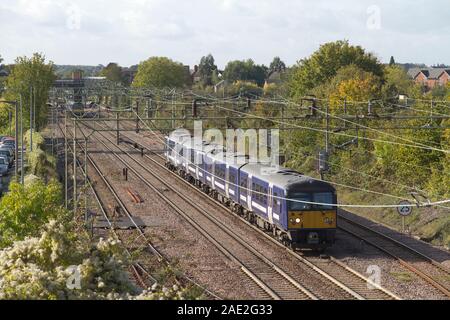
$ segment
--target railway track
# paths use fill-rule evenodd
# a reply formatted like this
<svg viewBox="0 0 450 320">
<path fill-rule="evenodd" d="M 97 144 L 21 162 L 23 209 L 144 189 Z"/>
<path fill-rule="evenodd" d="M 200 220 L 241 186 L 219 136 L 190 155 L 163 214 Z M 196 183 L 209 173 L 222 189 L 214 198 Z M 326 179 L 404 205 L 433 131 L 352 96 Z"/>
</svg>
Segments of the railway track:
<svg viewBox="0 0 450 320">
<path fill-rule="evenodd" d="M 400 298 L 381 287 L 373 283 L 369 286 L 370 282 L 363 276 L 337 260 L 332 258 L 328 260 L 310 258 L 309 260 L 286 248 L 262 231 L 250 224 L 245 219 L 239 218 L 244 222 L 259 233 L 264 235 L 268 239 L 284 250 L 302 264 L 328 281 L 332 283 L 341 290 L 345 291 L 352 299 L 398 299 Z M 197 188 L 187 182 L 177 175 L 176 176 L 177 179 L 193 189 L 203 197 L 216 206 L 219 205 L 229 213 L 229 209 L 203 193 Z M 171 176 L 174 174 L 163 165 L 162 161 L 158 161 L 147 155 L 143 155 L 148 159 L 156 164 L 163 172 L 160 173 L 160 180 L 163 174 L 167 175 L 169 171 Z M 140 163 L 133 158 L 130 154 L 127 155 L 138 164 Z M 159 160 L 164 160 L 158 154 Z M 133 145 L 136 143 L 130 139 Z M 152 170 L 152 174 L 155 174 L 155 170 Z M 121 151 L 126 153 L 122 147 Z M 110 139 L 109 143 L 114 143 Z"/>
<path fill-rule="evenodd" d="M 206 238 L 212 242 L 223 254 L 240 266 L 242 271 L 259 287 L 263 290 L 268 298 L 277 299 L 289 299 L 287 300 L 300 299 L 302 300 L 309 299 L 315 300 L 319 298 L 259 252 L 246 243 L 243 239 L 222 225 L 221 222 L 214 218 L 199 205 L 191 202 L 191 200 L 166 184 L 163 177 L 154 172 L 150 173 L 143 169 L 132 166 L 125 160 L 123 155 L 127 155 L 130 159 L 134 158 L 122 148 L 118 148 L 119 152 L 115 151 L 111 148 L 103 141 L 99 139 L 98 141 L 125 166 L 148 187 Z M 162 192 L 160 188 L 155 187 L 155 181 L 149 180 L 149 174 L 165 186 L 165 192 Z M 192 208 L 188 214 L 185 212 L 188 207 Z M 172 191 L 169 196 L 167 190 Z M 216 240 L 220 235 L 220 241 Z M 108 140 L 109 144 L 114 141 Z M 103 133 L 98 134 L 104 137 Z"/>
<path fill-rule="evenodd" d="M 352 220 L 347 218 L 340 214 L 339 217 L 340 222 L 338 228 L 369 244 L 395 259 L 405 268 L 412 272 L 440 292 L 440 294 L 447 298 L 450 298 L 450 271 L 445 266 L 404 243 Z M 330 260 L 335 267 L 331 268 L 320 261 L 313 262 L 332 274 L 337 270 L 348 268 L 344 265 L 337 267 L 340 262 L 332 257 Z M 357 273 L 354 275 L 359 278 L 364 276 Z M 142 146 L 147 150 L 153 152 L 148 147 Z M 155 160 L 146 155 L 146 157 L 155 162 Z M 360 285 L 356 284 L 354 288 L 360 288 Z M 165 159 L 159 155 L 154 154 L 163 160 Z M 346 271 L 355 272 L 350 269 Z M 132 141 L 133 139 L 126 137 Z M 291 253 L 293 251 L 287 250 Z"/>
<path fill-rule="evenodd" d="M 395 259 L 405 268 L 412 272 L 438 290 L 443 297 L 450 298 L 450 271 L 438 262 L 409 246 L 391 237 L 341 215 L 339 217 L 338 228 L 374 247 L 391 257 Z"/>
<path fill-rule="evenodd" d="M 149 288 L 158 281 L 149 273 L 146 270 L 143 266 L 138 263 L 133 263 L 130 267 L 130 271 L 133 277 L 138 285 L 143 288 Z M 123 238 L 114 230 L 113 223 L 110 219 L 110 214 L 108 214 L 108 209 L 104 202 L 97 191 L 93 186 L 92 182 L 89 177 L 87 180 L 88 185 L 92 192 L 94 198 L 102 215 L 110 229 L 113 233 L 117 239 L 123 241 Z M 85 170 L 83 165 L 79 159 L 77 159 L 77 169 L 85 175 Z M 125 245 L 124 247 L 125 251 L 128 256 L 131 257 L 131 252 Z M 59 122 L 58 127 L 64 136 L 64 133 Z M 68 145 L 68 149 L 73 152 L 72 146 Z M 110 202 L 114 200 L 111 198 L 107 200 Z M 113 198 L 117 196 L 116 194 L 113 194 Z"/>
<path fill-rule="evenodd" d="M 93 171 L 100 181 L 102 181 L 109 192 L 109 195 L 102 194 L 101 197 L 88 176 L 87 182 L 97 203 L 103 217 L 107 223 L 109 229 L 122 243 L 127 244 L 129 238 L 133 239 L 131 244 L 123 245 L 128 256 L 133 257 L 129 245 L 140 250 L 145 247 L 149 249 L 151 256 L 157 258 L 157 264 L 167 266 L 169 265 L 169 261 L 151 242 L 147 237 L 145 233 L 137 224 L 131 213 L 105 175 L 97 165 L 91 156 L 87 155 L 86 159 L 94 170 L 90 170 L 89 175 Z M 137 284 L 143 289 L 147 289 L 158 282 L 148 270 L 154 267 L 158 267 L 154 264 L 148 265 L 148 259 L 139 259 L 144 262 L 134 261 L 130 267 L 130 271 Z M 103 198 L 106 197 L 109 204 L 114 203 L 118 204 L 122 211 L 130 220 L 135 227 L 133 230 L 138 235 L 131 237 L 130 230 L 124 231 L 115 230 L 115 221 L 109 217 L 115 215 L 111 212 L 111 206 L 107 206 Z M 205 295 L 213 299 L 221 300 L 221 298 L 200 285 L 184 274 L 180 279 L 175 279 L 177 285 L 182 285 L 187 283 L 192 286 L 195 286 L 203 290 Z M 77 157 L 77 167 L 84 175 L 86 174 L 83 163 Z M 63 136 L 65 133 L 59 121 L 58 126 Z M 82 151 L 85 147 L 80 143 L 76 143 Z M 68 147 L 73 154 L 73 149 L 68 143 Z M 70 133 L 68 138 L 73 139 Z"/>
</svg>

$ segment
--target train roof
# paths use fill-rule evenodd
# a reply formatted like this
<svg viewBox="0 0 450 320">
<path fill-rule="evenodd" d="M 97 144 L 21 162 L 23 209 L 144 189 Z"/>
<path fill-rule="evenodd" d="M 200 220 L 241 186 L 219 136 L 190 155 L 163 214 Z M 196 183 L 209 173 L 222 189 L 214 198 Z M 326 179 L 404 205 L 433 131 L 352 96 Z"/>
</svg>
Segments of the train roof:
<svg viewBox="0 0 450 320">
<path fill-rule="evenodd" d="M 295 188 L 299 187 L 307 189 L 321 189 L 334 192 L 335 188 L 327 182 L 321 181 L 308 176 L 306 176 L 294 170 L 288 168 L 280 167 L 277 168 L 262 164 L 246 164 L 241 170 L 255 177 L 273 184 L 288 191 Z"/>
<path fill-rule="evenodd" d="M 230 152 L 221 152 L 215 150 L 224 150 L 222 145 L 211 143 L 205 143 L 205 141 L 194 141 L 186 136 L 186 140 L 182 142 L 183 146 L 199 151 L 205 152 L 206 156 L 213 159 L 221 161 L 235 168 L 241 168 L 241 170 L 255 177 L 273 184 L 288 191 L 298 187 L 298 188 L 314 190 L 324 190 L 334 192 L 335 188 L 327 182 L 321 181 L 308 176 L 306 176 L 292 169 L 281 167 L 276 168 L 264 163 L 244 163 L 248 161 L 248 157 L 242 154 Z M 184 134 L 179 135 L 184 137 Z"/>
</svg>

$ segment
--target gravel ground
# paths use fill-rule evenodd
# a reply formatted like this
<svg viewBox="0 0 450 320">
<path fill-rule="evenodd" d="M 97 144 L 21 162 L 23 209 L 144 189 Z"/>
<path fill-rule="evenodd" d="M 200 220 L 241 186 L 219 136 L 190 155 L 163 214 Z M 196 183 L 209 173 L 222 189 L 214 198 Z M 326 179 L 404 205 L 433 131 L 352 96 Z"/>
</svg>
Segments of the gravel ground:
<svg viewBox="0 0 450 320">
<path fill-rule="evenodd" d="M 351 297 L 338 288 L 335 285 L 324 279 L 314 271 L 305 266 L 296 259 L 285 254 L 285 249 L 280 248 L 258 234 L 252 229 L 244 224 L 238 219 L 222 209 L 219 211 L 217 205 L 205 201 L 204 197 L 194 192 L 189 192 L 189 196 L 194 203 L 201 203 L 204 208 L 215 215 L 221 221 L 237 233 L 260 252 L 264 252 L 265 256 L 276 263 L 306 287 L 322 298 L 331 299 L 347 299 Z M 166 180 L 170 185 L 175 186 L 181 192 L 188 192 L 185 185 L 177 178 L 171 175 L 167 175 L 164 170 L 156 166 L 149 161 L 147 163 L 148 167 L 155 171 L 163 173 L 167 176 Z M 165 188 L 159 183 L 161 189 Z M 153 184 L 158 185 L 156 181 Z"/>
<path fill-rule="evenodd" d="M 329 254 L 336 257 L 364 275 L 371 276 L 367 272 L 368 266 L 377 266 L 381 268 L 382 285 L 393 292 L 405 299 L 443 299 L 442 294 L 423 280 L 402 266 L 396 261 L 378 250 L 374 248 L 367 246 L 362 247 L 359 240 L 342 232 L 338 232 L 336 245 L 329 250 Z M 380 225 L 374 226 L 372 222 L 358 216 L 352 215 L 352 218 L 363 224 L 373 226 L 376 230 L 387 234 L 413 247 L 417 250 L 446 265 L 450 264 L 450 254 L 425 242 L 406 236 Z M 138 140 L 142 145 L 152 148 L 156 148 L 160 142 L 152 134 L 139 134 L 131 133 L 127 134 L 130 138 Z"/>
<path fill-rule="evenodd" d="M 381 274 L 381 285 L 404 299 L 419 299 L 423 300 L 436 299 L 444 299 L 441 293 L 433 287 L 413 273 L 401 266 L 395 259 L 388 257 L 382 252 L 375 248 L 369 245 L 361 243 L 358 239 L 342 231 L 338 231 L 336 245 L 328 251 L 328 253 L 364 275 L 369 276 L 368 268 L 374 266 L 380 268 Z"/>
<path fill-rule="evenodd" d="M 222 298 L 231 299 L 255 299 L 263 297 L 261 290 L 254 285 L 250 286 L 247 278 L 236 265 L 223 256 L 219 251 L 186 222 L 182 219 L 143 183 L 130 174 L 129 181 L 125 182 L 122 176 L 122 165 L 115 157 L 107 152 L 92 152 L 91 155 L 118 193 L 121 199 L 134 216 L 139 216 L 148 225 L 146 232 L 156 248 L 172 261 L 180 269 L 200 284 L 204 286 Z M 126 191 L 127 187 L 137 192 L 144 200 L 144 204 L 136 204 L 132 202 Z M 91 143 L 90 150 L 99 150 L 103 147 L 98 143 Z M 113 162 L 116 166 L 110 166 Z"/>
<path fill-rule="evenodd" d="M 151 192 L 147 186 L 138 180 L 131 177 L 129 182 L 125 183 L 121 176 L 121 164 L 113 155 L 95 153 L 96 160 L 102 168 L 111 168 L 111 163 L 117 163 L 117 172 L 110 174 L 108 178 L 118 188 L 123 190 L 130 185 L 145 199 L 144 204 L 138 205 L 133 204 L 123 191 L 123 199 L 132 212 L 142 217 L 144 221 L 150 225 L 147 232 L 158 248 L 177 262 L 181 268 L 189 273 L 198 281 L 221 296 L 232 299 L 239 298 L 252 298 L 259 297 L 261 293 L 249 286 L 249 281 L 234 264 L 224 257 L 221 253 L 186 222 L 178 217 L 159 197 Z M 395 261 L 377 250 L 368 246 L 362 246 L 360 241 L 339 231 L 336 245 L 328 252 L 359 272 L 368 276 L 367 271 L 368 266 L 375 265 L 381 267 L 382 285 L 403 298 L 408 299 L 437 299 L 442 297 L 438 292 L 412 273 L 406 270 Z M 268 243 L 238 219 L 211 206 L 208 210 L 217 214 L 226 225 L 231 227 L 241 236 L 246 238 L 256 248 L 285 270 L 294 275 L 305 287 L 315 288 L 315 292 L 321 297 L 330 299 L 337 298 L 343 299 L 342 292 L 337 292 L 335 287 L 315 274 L 307 268 L 299 267 L 299 262 L 288 258 L 285 252 L 273 244 Z M 141 144 L 154 149 L 161 149 L 160 141 L 148 133 L 141 134 L 127 133 L 130 138 L 137 139 Z M 449 258 L 440 258 L 443 252 L 435 251 L 432 258 L 437 257 L 444 263 L 448 263 Z M 192 192 L 189 194 L 194 202 L 205 201 L 199 196 Z M 432 250 L 426 246 L 420 240 L 420 246 L 425 250 Z M 169 180 L 175 185 L 186 188 L 174 180 Z M 150 212 L 147 203 L 152 203 Z M 152 166 L 151 161 L 147 161 L 148 166 Z M 96 148 L 101 146 L 96 142 Z"/>
</svg>

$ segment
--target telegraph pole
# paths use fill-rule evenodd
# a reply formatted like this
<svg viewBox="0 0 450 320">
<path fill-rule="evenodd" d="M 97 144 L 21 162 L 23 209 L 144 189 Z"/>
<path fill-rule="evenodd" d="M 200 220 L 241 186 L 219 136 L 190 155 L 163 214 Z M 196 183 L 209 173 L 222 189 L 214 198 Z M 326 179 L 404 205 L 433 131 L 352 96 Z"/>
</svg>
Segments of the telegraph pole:
<svg viewBox="0 0 450 320">
<path fill-rule="evenodd" d="M 34 151 L 33 150 L 33 88 L 34 87 L 30 86 L 30 152 Z"/>
<path fill-rule="evenodd" d="M 23 186 L 24 182 L 24 148 L 23 129 L 23 105 L 22 100 L 21 98 L 20 109 L 20 119 L 21 119 L 20 123 L 20 127 L 21 145 L 21 183 Z"/>
<path fill-rule="evenodd" d="M 329 102 L 326 106 L 326 127 L 325 144 L 325 148 L 327 155 L 329 152 L 329 131 L 330 123 L 329 106 Z"/>
<path fill-rule="evenodd" d="M 17 183 L 19 181 L 18 174 L 18 153 L 19 133 L 19 126 L 18 122 L 19 114 L 18 110 L 19 108 L 19 104 L 17 100 L 15 103 L 15 136 L 16 140 L 15 147 L 15 178 Z M 20 97 L 20 103 L 21 105 L 22 98 L 21 94 Z"/>
<path fill-rule="evenodd" d="M 88 139 L 89 138 L 85 137 L 85 144 L 84 163 L 84 192 L 85 198 L 84 196 L 85 204 L 85 223 L 87 227 L 88 219 L 88 198 L 87 194 L 88 186 L 88 180 L 87 182 L 88 176 L 87 156 L 88 150 Z"/>
<path fill-rule="evenodd" d="M 76 126 L 76 120 L 74 117 L 73 122 L 74 127 L 73 130 L 73 211 L 76 216 L 77 208 L 77 167 L 76 146 L 77 138 L 76 133 L 77 135 Z"/>
<path fill-rule="evenodd" d="M 119 125 L 119 114 L 116 110 L 116 142 L 118 146 L 120 144 L 120 140 Z"/>
<path fill-rule="evenodd" d="M 65 150 L 64 151 L 65 155 L 64 159 L 65 157 L 65 208 L 68 209 L 68 153 L 67 142 L 68 144 L 67 135 L 67 109 L 65 109 L 65 122 L 64 141 L 64 146 Z"/>
</svg>

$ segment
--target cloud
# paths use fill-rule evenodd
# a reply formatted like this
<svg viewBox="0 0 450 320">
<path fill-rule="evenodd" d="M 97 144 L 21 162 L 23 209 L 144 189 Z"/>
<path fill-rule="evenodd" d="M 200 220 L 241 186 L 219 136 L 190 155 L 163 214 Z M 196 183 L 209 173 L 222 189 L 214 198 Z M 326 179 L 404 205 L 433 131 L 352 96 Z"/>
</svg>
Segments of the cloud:
<svg viewBox="0 0 450 320">
<path fill-rule="evenodd" d="M 231 59 L 253 58 L 258 63 L 269 63 L 273 56 L 280 55 L 289 65 L 312 53 L 321 43 L 344 39 L 363 46 L 387 60 L 393 54 L 397 60 L 431 63 L 448 61 L 450 29 L 449 20 L 450 6 L 447 0 L 435 0 L 432 5 L 425 0 L 411 1 L 365 0 L 357 1 L 345 0 L 333 2 L 322 0 L 309 1 L 305 0 L 192 0 L 188 1 L 170 0 L 17 0 L 2 0 L 0 4 L 0 31 L 1 55 L 10 63 L 17 56 L 40 50 L 57 63 L 98 64 L 116 61 L 124 65 L 134 64 L 153 55 L 165 55 L 188 64 L 198 63 L 201 56 L 211 52 L 221 66 Z M 371 29 L 367 27 L 368 16 L 367 9 L 374 4 L 380 10 L 380 28 Z"/>
</svg>

